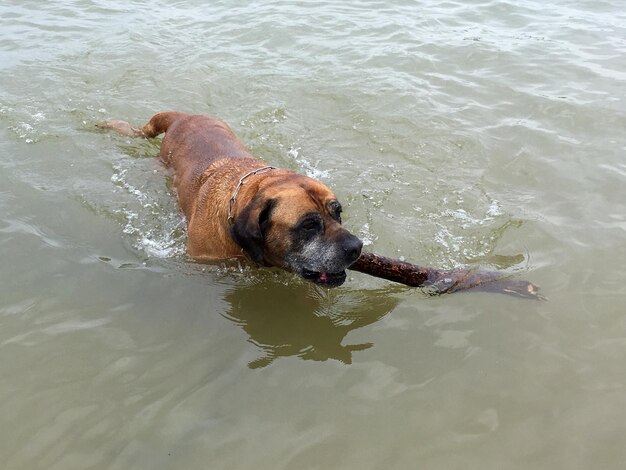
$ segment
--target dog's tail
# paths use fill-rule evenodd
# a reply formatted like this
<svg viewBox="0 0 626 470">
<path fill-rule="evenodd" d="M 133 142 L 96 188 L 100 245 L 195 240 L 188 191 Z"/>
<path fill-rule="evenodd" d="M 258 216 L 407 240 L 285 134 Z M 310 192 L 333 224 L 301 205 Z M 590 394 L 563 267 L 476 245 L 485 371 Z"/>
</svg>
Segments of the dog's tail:
<svg viewBox="0 0 626 470">
<path fill-rule="evenodd" d="M 161 112 L 154 115 L 147 124 L 140 128 L 133 127 L 128 122 L 119 120 L 102 121 L 97 123 L 96 127 L 103 129 L 113 130 L 123 135 L 134 137 L 139 137 L 150 138 L 155 137 L 162 133 L 166 132 L 169 126 L 179 118 L 187 115 L 186 113 L 176 112 Z"/>
</svg>

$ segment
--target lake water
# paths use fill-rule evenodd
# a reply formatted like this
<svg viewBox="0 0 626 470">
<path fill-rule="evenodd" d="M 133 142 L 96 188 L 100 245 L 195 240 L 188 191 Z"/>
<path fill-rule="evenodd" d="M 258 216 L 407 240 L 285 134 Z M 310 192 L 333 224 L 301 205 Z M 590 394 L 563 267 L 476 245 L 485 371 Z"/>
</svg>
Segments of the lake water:
<svg viewBox="0 0 626 470">
<path fill-rule="evenodd" d="M 0 455 L 3 469 L 623 469 L 626 456 L 626 13 L 620 0 L 536 1 L 300 1 L 244 2 L 77 0 L 70 1 L 6 0 L 0 5 Z M 343 287 L 328 291 L 279 272 L 193 264 L 185 256 L 185 227 L 164 172 L 156 162 L 159 141 L 135 140 L 95 130 L 96 121 L 112 117 L 142 124 L 155 112 L 168 109 L 217 115 L 227 121 L 259 158 L 317 177 L 336 191 L 345 206 L 345 225 L 365 241 L 367 250 L 435 267 L 471 266 L 499 270 L 540 284 L 547 303 L 485 293 L 463 293 L 437 297 L 353 272 Z"/>
</svg>

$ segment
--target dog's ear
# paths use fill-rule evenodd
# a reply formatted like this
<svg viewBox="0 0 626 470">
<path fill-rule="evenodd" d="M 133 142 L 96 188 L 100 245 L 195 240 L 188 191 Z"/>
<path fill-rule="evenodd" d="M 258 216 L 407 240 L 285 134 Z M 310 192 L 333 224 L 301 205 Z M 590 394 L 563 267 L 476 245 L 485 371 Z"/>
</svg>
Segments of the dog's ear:
<svg viewBox="0 0 626 470">
<path fill-rule="evenodd" d="M 249 255 L 252 260 L 259 264 L 263 264 L 265 236 L 270 224 L 270 214 L 275 204 L 275 200 L 266 198 L 260 195 L 256 195 L 248 205 L 244 208 L 236 218 L 230 230 L 231 236 L 236 243 Z"/>
</svg>

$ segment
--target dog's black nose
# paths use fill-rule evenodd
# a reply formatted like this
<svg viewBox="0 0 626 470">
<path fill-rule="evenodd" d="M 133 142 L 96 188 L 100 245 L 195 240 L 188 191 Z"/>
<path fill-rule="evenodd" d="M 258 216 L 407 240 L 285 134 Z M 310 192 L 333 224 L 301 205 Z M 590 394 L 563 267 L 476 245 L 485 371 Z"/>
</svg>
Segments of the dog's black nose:
<svg viewBox="0 0 626 470">
<path fill-rule="evenodd" d="M 343 249 L 349 262 L 354 262 L 359 258 L 362 249 L 363 243 L 360 239 L 353 235 L 350 235 L 344 240 L 343 245 Z"/>
</svg>

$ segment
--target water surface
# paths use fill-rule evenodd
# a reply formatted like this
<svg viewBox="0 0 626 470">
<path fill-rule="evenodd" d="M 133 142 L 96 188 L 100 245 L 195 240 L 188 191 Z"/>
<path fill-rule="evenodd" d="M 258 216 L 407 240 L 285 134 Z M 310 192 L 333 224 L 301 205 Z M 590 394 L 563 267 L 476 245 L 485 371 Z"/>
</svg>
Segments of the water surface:
<svg viewBox="0 0 626 470">
<path fill-rule="evenodd" d="M 557 469 L 622 468 L 626 457 L 626 187 L 626 15 L 618 1 L 446 1 L 261 2 L 7 1 L 0 5 L 0 452 L 5 469 L 168 468 Z M 436 267 L 467 265 L 499 270 L 540 284 L 549 302 L 533 302 L 495 294 L 469 293 L 432 298 L 420 292 L 354 273 L 342 288 L 326 291 L 284 273 L 192 264 L 185 256 L 185 227 L 163 169 L 155 162 L 159 141 L 140 141 L 96 131 L 95 121 L 119 117 L 141 125 L 155 112 L 168 109 L 213 114 L 227 120 L 254 153 L 272 163 L 314 176 L 336 190 L 345 208 L 345 225 L 365 241 L 366 249 Z"/>
</svg>

